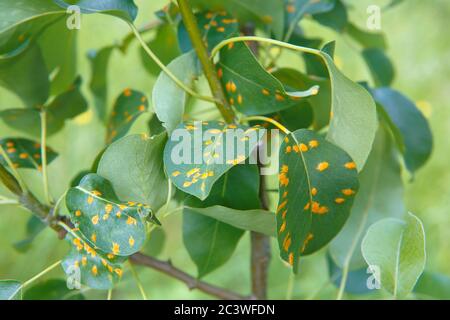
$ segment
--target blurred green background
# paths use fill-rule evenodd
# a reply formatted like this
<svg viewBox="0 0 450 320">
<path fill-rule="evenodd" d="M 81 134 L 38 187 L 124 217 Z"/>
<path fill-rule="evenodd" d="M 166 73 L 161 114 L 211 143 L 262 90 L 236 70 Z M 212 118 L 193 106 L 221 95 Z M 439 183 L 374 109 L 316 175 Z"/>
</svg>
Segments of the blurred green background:
<svg viewBox="0 0 450 320">
<path fill-rule="evenodd" d="M 407 208 L 423 220 L 427 238 L 427 269 L 450 275 L 450 252 L 447 247 L 450 242 L 450 173 L 448 153 L 450 149 L 450 110 L 448 106 L 448 94 L 450 90 L 450 39 L 446 33 L 450 16 L 450 2 L 446 0 L 407 0 L 396 7 L 382 14 L 382 31 L 386 34 L 389 45 L 388 54 L 396 66 L 397 75 L 393 87 L 403 92 L 416 102 L 430 122 L 434 137 L 434 149 L 431 159 L 416 175 L 413 182 L 405 175 Z M 71 179 L 80 171 L 89 167 L 103 146 L 105 130 L 93 113 L 92 98 L 87 88 L 90 72 L 86 52 L 120 41 L 129 31 L 126 24 L 109 16 L 99 15 L 83 16 L 82 27 L 79 33 L 79 70 L 85 81 L 83 91 L 90 101 L 90 111 L 67 123 L 64 130 L 49 139 L 49 144 L 61 154 L 49 167 L 50 186 L 53 197 L 57 198 L 67 189 Z M 11 206 L 2 205 L 0 209 L 0 279 L 16 279 L 25 281 L 65 255 L 68 247 L 63 241 L 59 241 L 53 231 L 47 230 L 40 234 L 27 254 L 20 254 L 13 249 L 12 243 L 23 239 L 26 222 L 30 215 L 27 211 Z M 113 53 L 109 73 L 109 104 L 124 88 L 129 87 L 143 91 L 149 96 L 155 79 L 147 74 L 141 65 L 138 44 L 134 42 L 128 54 L 123 55 L 117 51 Z M 292 297 L 300 299 L 313 298 L 335 299 L 337 289 L 329 282 L 324 250 L 302 260 L 299 273 L 294 280 Z M 307 36 L 320 36 L 326 40 L 337 40 L 336 61 L 347 76 L 356 81 L 370 79 L 367 69 L 351 41 L 311 21 L 305 21 L 303 25 Z M 206 277 L 207 281 L 233 289 L 243 294 L 249 294 L 249 236 L 245 235 L 232 258 L 221 268 Z M 197 291 L 189 292 L 185 285 L 151 269 L 137 268 L 147 294 L 151 299 L 192 299 L 209 297 Z M 170 259 L 177 266 L 195 276 L 196 270 L 181 242 L 180 214 L 170 215 L 164 222 L 164 229 L 169 237 L 159 258 Z M 290 273 L 278 257 L 278 246 L 274 241 L 272 263 L 270 273 L 270 298 L 286 298 Z M 360 26 L 365 26 L 367 6 L 371 4 L 385 5 L 388 1 L 364 0 L 346 0 L 347 4 L 351 5 L 350 19 Z M 140 299 L 140 294 L 129 271 L 112 293 L 114 299 Z M 140 9 L 137 21 L 138 26 L 155 19 L 153 12 L 166 4 L 161 0 L 136 0 Z M 12 108 L 20 106 L 18 99 L 0 88 L 0 109 Z M 39 173 L 22 169 L 34 193 L 42 195 Z M 303 68 L 300 58 L 291 54 L 283 54 L 282 64 Z M 0 123 L 0 137 L 23 135 Z M 90 298 L 106 299 L 106 292 L 92 290 L 85 293 Z M 141 118 L 133 127 L 132 132 L 142 132 L 147 116 Z M 64 277 L 60 268 L 51 272 L 46 278 Z M 0 187 L 0 195 L 9 196 L 8 192 Z M 371 294 L 366 298 L 375 298 L 378 294 Z"/>
</svg>

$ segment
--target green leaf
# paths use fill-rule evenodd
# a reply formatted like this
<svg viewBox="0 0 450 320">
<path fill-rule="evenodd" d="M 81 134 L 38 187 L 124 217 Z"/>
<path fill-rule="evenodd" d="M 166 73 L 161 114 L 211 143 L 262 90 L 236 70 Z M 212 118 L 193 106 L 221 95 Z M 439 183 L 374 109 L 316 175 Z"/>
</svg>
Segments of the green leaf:
<svg viewBox="0 0 450 320">
<path fill-rule="evenodd" d="M 104 13 L 119 17 L 125 20 L 132 22 L 137 17 L 138 9 L 133 0 L 72 0 L 68 1 L 60 0 L 54 0 L 54 2 L 64 8 L 66 8 L 74 4 L 80 7 L 82 13 Z"/>
<path fill-rule="evenodd" d="M 166 65 L 179 56 L 180 50 L 178 45 L 177 36 L 173 26 L 167 22 L 156 29 L 156 35 L 149 43 L 148 41 L 148 46 L 152 49 L 156 56 L 158 56 L 163 64 Z M 142 47 L 140 50 L 141 60 L 145 68 L 149 73 L 153 75 L 157 75 L 161 72 L 161 68 L 151 59 L 149 57 L 145 50 Z"/>
<path fill-rule="evenodd" d="M 0 85 L 18 96 L 27 108 L 37 108 L 43 105 L 47 100 L 49 95 L 50 85 L 48 77 L 48 72 L 40 49 L 36 44 L 29 49 L 16 56 L 8 58 L 0 59 Z"/>
<path fill-rule="evenodd" d="M 291 28 L 294 26 L 298 25 L 299 21 L 306 15 L 311 14 L 309 15 L 327 12 L 333 9 L 335 5 L 335 0 L 284 0 L 284 4 L 286 12 L 286 16 L 285 21 L 287 28 Z"/>
<path fill-rule="evenodd" d="M 74 281 L 72 284 L 83 284 L 93 289 L 107 290 L 112 288 L 115 282 L 119 280 L 123 273 L 122 264 L 124 259 L 120 257 L 104 253 L 91 246 L 83 237 L 80 232 L 72 231 L 75 234 L 67 233 L 66 240 L 71 244 L 71 249 L 69 253 L 62 262 L 62 266 L 68 278 L 69 282 Z"/>
<path fill-rule="evenodd" d="M 375 278 L 380 282 L 382 286 L 396 298 L 402 298 L 408 295 L 413 289 L 418 279 L 424 270 L 426 258 L 425 247 L 425 236 L 422 223 L 417 217 L 410 213 L 403 220 L 392 218 L 383 219 L 370 226 L 361 244 L 362 253 L 369 266 L 377 266 L 380 272 L 374 272 Z"/>
<path fill-rule="evenodd" d="M 363 168 L 372 147 L 372 145 L 378 125 L 377 121 L 376 106 L 370 94 L 361 86 L 353 82 L 340 72 L 334 64 L 332 58 L 325 53 L 321 53 L 329 72 L 331 81 L 332 103 L 331 111 L 333 115 L 331 119 L 327 139 L 343 149 L 349 154 L 356 163 L 359 171 Z"/>
<path fill-rule="evenodd" d="M 365 48 L 377 48 L 383 50 L 387 48 L 385 37 L 383 33 L 370 32 L 362 30 L 352 23 L 348 23 L 345 31 L 349 35 L 356 41 Z"/>
<path fill-rule="evenodd" d="M 0 300 L 22 300 L 22 285 L 23 284 L 18 281 L 14 280 L 0 280 Z"/>
<path fill-rule="evenodd" d="M 211 50 L 222 41 L 232 36 L 235 36 L 239 34 L 239 28 L 237 20 L 233 16 L 226 12 L 220 12 L 204 11 L 196 14 L 195 15 L 201 34 L 202 39 L 208 49 Z M 179 25 L 178 30 L 178 41 L 182 52 L 187 52 L 193 49 L 189 35 L 182 20 Z"/>
<path fill-rule="evenodd" d="M 162 124 L 158 118 L 156 114 L 152 114 L 148 123 L 149 132 L 150 136 L 158 135 L 159 134 L 165 132 L 165 130 Z"/>
<path fill-rule="evenodd" d="M 37 284 L 26 290 L 23 296 L 23 300 L 85 300 L 84 295 L 78 291 L 68 289 L 66 281 L 61 279 L 48 279 Z"/>
<path fill-rule="evenodd" d="M 79 76 L 70 86 L 66 91 L 59 95 L 46 106 L 47 135 L 55 134 L 63 128 L 66 121 L 73 118 L 87 110 L 87 102 L 80 90 L 82 82 Z M 19 108 L 15 109 L 8 109 L 0 112 L 0 117 L 8 126 L 40 138 L 41 130 L 41 124 L 39 111 L 36 109 L 30 109 Z"/>
<path fill-rule="evenodd" d="M 348 15 L 346 7 L 341 0 L 335 0 L 335 4 L 332 10 L 325 12 L 318 13 L 313 15 L 314 20 L 327 27 L 333 29 L 338 32 L 342 32 L 346 27 L 348 23 Z"/>
<path fill-rule="evenodd" d="M 360 250 L 360 244 L 365 233 L 368 227 L 374 223 L 384 218 L 393 217 L 399 217 L 405 213 L 403 184 L 401 177 L 401 169 L 398 158 L 398 153 L 393 144 L 392 138 L 384 125 L 380 127 L 367 163 L 365 167 L 360 174 L 359 178 L 360 182 L 360 190 L 356 196 L 350 217 L 343 229 L 339 234 L 331 243 L 329 247 L 330 254 L 337 265 L 342 269 L 347 262 L 350 270 L 356 270 L 364 267 L 366 264 Z"/>
<path fill-rule="evenodd" d="M 362 55 L 372 75 L 374 82 L 377 87 L 390 86 L 394 80 L 395 74 L 394 68 L 391 62 L 384 52 L 380 49 L 376 48 L 369 48 L 363 50 Z"/>
<path fill-rule="evenodd" d="M 92 92 L 94 96 L 94 102 L 98 116 L 102 121 L 106 122 L 107 118 L 107 99 L 108 93 L 107 80 L 108 66 L 110 57 L 112 53 L 116 46 L 108 46 L 97 51 L 95 50 L 90 50 L 88 53 L 88 58 L 90 62 L 91 70 L 91 79 L 89 87 Z"/>
<path fill-rule="evenodd" d="M 156 257 L 161 254 L 162 251 L 167 237 L 165 232 L 164 229 L 160 228 L 155 228 L 149 233 L 149 237 L 147 241 L 141 251 L 146 254 L 151 256 Z"/>
<path fill-rule="evenodd" d="M 334 238 L 342 228 L 350 213 L 354 197 L 359 187 L 357 176 L 356 165 L 348 155 L 342 150 L 312 131 L 300 129 L 285 137 L 284 141 L 280 148 L 279 201 L 277 209 L 277 226 L 278 240 L 282 259 L 289 262 L 296 271 L 300 255 L 310 254 L 320 249 Z"/>
<path fill-rule="evenodd" d="M 385 111 L 398 129 L 405 147 L 404 156 L 406 165 L 409 171 L 413 173 L 426 163 L 431 154 L 433 145 L 433 137 L 428 123 L 426 119 L 413 102 L 396 90 L 388 88 L 380 88 L 371 90 L 375 100 Z"/>
<path fill-rule="evenodd" d="M 281 83 L 273 76 L 264 69 L 249 49 L 246 44 L 239 42 L 223 48 L 220 52 L 220 59 L 217 67 L 217 71 L 223 85 L 226 90 L 226 95 L 231 105 L 241 112 L 247 115 L 255 115 L 268 114 L 298 105 L 299 99 L 315 95 L 318 91 L 318 86 L 314 86 L 305 91 L 287 92 Z"/>
<path fill-rule="evenodd" d="M 108 124 L 106 140 L 108 144 L 124 137 L 136 119 L 142 114 L 148 111 L 148 98 L 141 92 L 129 89 L 125 89 L 117 98 L 114 104 Z"/>
<path fill-rule="evenodd" d="M 68 190 L 66 197 L 66 205 L 71 214 L 70 216 L 72 221 L 86 238 L 90 245 L 105 252 L 120 256 L 128 256 L 136 252 L 141 248 L 145 241 L 146 235 L 146 227 L 143 218 L 152 213 L 148 207 L 134 202 L 123 203 L 117 197 L 110 182 L 96 174 L 89 174 L 83 178 L 78 186 Z"/>
<path fill-rule="evenodd" d="M 182 122 L 186 103 L 188 97 L 187 93 L 176 84 L 172 79 L 167 76 L 165 72 L 161 72 L 153 88 L 153 92 L 152 99 L 155 112 L 162 123 L 169 133 L 171 132 Z M 187 86 L 191 86 L 192 83 L 201 73 L 199 64 L 194 51 L 182 55 L 175 59 L 167 66 L 170 71 Z"/>
<path fill-rule="evenodd" d="M 217 220 L 230 225 L 239 229 L 253 231 L 272 236 L 276 235 L 275 223 L 276 223 L 274 214 L 268 211 L 256 209 L 254 210 L 237 210 L 221 206 L 212 206 L 205 208 L 195 208 L 185 207 L 184 212 L 200 214 Z"/>
<path fill-rule="evenodd" d="M 435 299 L 450 300 L 450 277 L 447 275 L 428 271 L 424 271 L 420 277 L 414 289 L 414 293 L 421 299 Z"/>
<path fill-rule="evenodd" d="M 131 201 L 137 201 L 149 205 L 155 213 L 164 204 L 167 198 L 168 182 L 163 169 L 163 151 L 167 138 L 165 133 L 150 138 L 145 135 L 134 135 L 128 136 L 112 144 L 108 147 L 100 160 L 97 173 L 111 182 L 120 199 Z"/>
<path fill-rule="evenodd" d="M 262 137 L 258 127 L 251 128 L 241 125 L 229 125 L 218 121 L 204 122 L 197 121 L 195 122 L 186 122 L 178 126 L 167 143 L 164 152 L 164 162 L 166 171 L 172 182 L 177 188 L 202 200 L 206 198 L 210 192 L 213 185 L 220 177 L 234 166 L 245 161 L 256 147 L 258 142 Z"/>
<path fill-rule="evenodd" d="M 34 141 L 22 138 L 5 138 L 0 140 L 0 144 L 7 154 L 16 168 L 29 168 L 34 169 L 41 170 L 42 163 L 41 158 L 41 145 Z M 58 154 L 48 147 L 46 148 L 47 156 L 47 164 L 51 163 L 57 156 Z M 1 155 L 0 158 L 0 163 L 5 166 L 7 166 L 6 162 Z"/>
<path fill-rule="evenodd" d="M 352 294 L 357 294 L 357 295 L 370 293 L 371 291 L 367 285 L 368 278 L 370 275 L 367 271 L 367 266 L 357 270 L 349 271 L 347 275 L 347 280 L 345 288 L 345 292 Z M 334 263 L 333 259 L 327 254 L 327 261 L 330 278 L 335 287 L 339 288 L 342 278 L 342 269 Z"/>
<path fill-rule="evenodd" d="M 193 0 L 192 3 L 197 5 L 206 10 L 217 11 L 224 10 L 230 13 L 239 20 L 240 23 L 252 22 L 267 27 L 271 28 L 278 39 L 281 39 L 283 35 L 284 25 L 284 15 L 283 0 L 231 0 L 227 1 L 219 0 Z"/>
<path fill-rule="evenodd" d="M 32 243 L 37 236 L 46 228 L 46 224 L 41 221 L 37 216 L 32 216 L 28 221 L 26 225 L 26 238 L 20 241 L 14 243 L 13 245 L 16 250 L 21 253 L 24 253 L 30 249 Z"/>
</svg>

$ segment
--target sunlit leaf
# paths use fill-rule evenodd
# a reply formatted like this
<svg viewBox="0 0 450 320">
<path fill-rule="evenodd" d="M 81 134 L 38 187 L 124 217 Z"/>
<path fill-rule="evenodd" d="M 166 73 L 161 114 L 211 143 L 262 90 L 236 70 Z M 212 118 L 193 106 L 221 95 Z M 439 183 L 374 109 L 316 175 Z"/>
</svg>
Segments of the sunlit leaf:
<svg viewBox="0 0 450 320">
<path fill-rule="evenodd" d="M 166 134 L 164 133 L 150 138 L 145 135 L 132 135 L 124 138 L 110 145 L 106 150 L 101 159 L 97 170 L 98 174 L 110 181 L 120 199 L 140 202 L 149 205 L 155 213 L 165 202 L 167 198 L 168 182 L 164 172 L 163 155 L 164 147 L 167 140 Z"/>
<path fill-rule="evenodd" d="M 374 272 L 373 276 L 378 280 L 382 287 L 392 294 L 396 298 L 401 298 L 407 296 L 413 289 L 418 279 L 424 270 L 426 258 L 425 247 L 425 236 L 422 223 L 417 217 L 410 213 L 403 219 L 388 218 L 377 222 L 369 228 L 361 244 L 362 253 L 369 266 L 377 266 L 380 272 Z"/>
<path fill-rule="evenodd" d="M 213 121 L 209 122 L 199 122 L 186 122 L 180 125 L 174 132 L 166 145 L 164 153 L 164 163 L 167 174 L 177 188 L 202 200 L 206 198 L 215 182 L 226 172 L 236 165 L 243 162 L 248 158 L 262 136 L 257 127 L 250 128 L 242 125 L 228 125 L 222 122 Z"/>
<path fill-rule="evenodd" d="M 314 86 L 305 91 L 287 92 L 281 83 L 273 76 L 266 71 L 251 52 L 247 45 L 239 42 L 223 48 L 220 52 L 220 59 L 217 68 L 218 75 L 221 80 L 230 104 L 243 113 L 249 115 L 256 115 L 267 114 L 286 109 L 298 105 L 299 100 L 317 94 L 319 88 Z"/>
<path fill-rule="evenodd" d="M 300 256 L 315 252 L 332 240 L 342 228 L 348 217 L 353 203 L 354 197 L 359 187 L 357 176 L 356 165 L 350 157 L 342 150 L 312 131 L 303 129 L 294 132 L 286 137 L 280 148 L 279 199 L 277 210 L 277 231 L 281 257 L 296 268 Z"/>
<path fill-rule="evenodd" d="M 22 138 L 5 138 L 0 140 L 0 144 L 7 154 L 16 168 L 29 168 L 34 169 L 41 170 L 42 163 L 41 158 L 41 145 L 34 141 Z M 47 163 L 50 163 L 57 157 L 57 153 L 48 147 L 46 148 L 47 155 Z M 5 166 L 7 166 L 6 162 L 0 154 L 0 163 Z"/>
<path fill-rule="evenodd" d="M 155 112 L 161 122 L 168 132 L 172 132 L 182 121 L 186 102 L 188 97 L 186 92 L 177 85 L 165 72 L 161 72 L 153 88 L 152 99 Z M 191 86 L 193 81 L 200 75 L 201 71 L 195 52 L 193 51 L 182 55 L 171 62 L 168 66 L 175 76 L 188 86 Z"/>
<path fill-rule="evenodd" d="M 124 259 L 109 253 L 104 253 L 96 249 L 87 242 L 83 237 L 80 232 L 73 231 L 76 237 L 69 232 L 66 236 L 66 240 L 70 243 L 71 249 L 69 253 L 62 262 L 62 266 L 68 278 L 68 282 L 74 285 L 78 284 L 82 284 L 94 289 L 99 289 L 104 290 L 112 288 L 115 282 L 119 280 L 123 273 L 122 264 Z"/>
<path fill-rule="evenodd" d="M 18 281 L 14 280 L 0 280 L 0 300 L 22 300 L 22 285 L 23 284 Z"/>
<path fill-rule="evenodd" d="M 136 119 L 148 110 L 148 101 L 146 96 L 141 92 L 129 89 L 125 89 L 118 97 L 115 102 L 108 122 L 106 142 L 110 143 L 115 141 L 126 135 L 126 134 Z"/>
<path fill-rule="evenodd" d="M 237 20 L 231 15 L 224 11 L 220 12 L 204 11 L 205 12 L 200 12 L 195 15 L 201 34 L 203 40 L 208 49 L 212 50 L 214 47 L 222 41 L 232 36 L 235 36 L 239 34 L 239 29 Z M 183 22 L 180 22 L 178 29 L 178 40 L 182 52 L 187 52 L 193 49 L 188 32 L 187 31 Z"/>
<path fill-rule="evenodd" d="M 338 266 L 342 269 L 347 262 L 350 270 L 355 270 L 363 268 L 366 264 L 362 256 L 360 248 L 360 244 L 367 229 L 370 225 L 384 218 L 393 217 L 399 217 L 405 213 L 403 186 L 401 176 L 401 170 L 398 158 L 398 154 L 393 143 L 392 138 L 383 124 L 379 130 L 370 155 L 366 165 L 360 174 L 359 178 L 360 182 L 360 190 L 356 196 L 350 217 L 343 229 L 339 234 L 331 243 L 329 247 L 330 253 L 333 259 Z"/>
<path fill-rule="evenodd" d="M 83 178 L 78 186 L 70 189 L 67 193 L 66 198 L 66 205 L 71 214 L 71 220 L 80 230 L 90 244 L 92 246 L 105 252 L 120 256 L 127 256 L 139 251 L 145 241 L 146 233 L 146 228 L 144 219 L 148 214 L 152 215 L 150 208 L 141 204 L 133 202 L 123 203 L 117 197 L 109 181 L 96 174 L 89 174 Z"/>
<path fill-rule="evenodd" d="M 394 125 L 398 128 L 405 148 L 404 153 L 405 162 L 408 169 L 413 173 L 426 163 L 431 154 L 433 145 L 433 137 L 428 123 L 426 119 L 413 102 L 396 90 L 388 88 L 379 88 L 372 90 L 375 100 L 385 111 L 389 116 Z"/>
<path fill-rule="evenodd" d="M 24 292 L 23 299 L 26 300 L 86 300 L 83 294 L 76 290 L 72 290 L 68 289 L 66 281 L 61 279 L 48 279 L 37 284 L 31 287 Z"/>
</svg>

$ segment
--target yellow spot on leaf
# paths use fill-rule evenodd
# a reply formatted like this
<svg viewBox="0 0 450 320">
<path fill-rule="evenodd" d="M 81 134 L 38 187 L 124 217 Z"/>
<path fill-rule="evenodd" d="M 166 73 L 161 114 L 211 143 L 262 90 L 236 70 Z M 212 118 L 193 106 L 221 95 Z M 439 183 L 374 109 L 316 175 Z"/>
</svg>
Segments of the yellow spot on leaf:
<svg viewBox="0 0 450 320">
<path fill-rule="evenodd" d="M 108 214 L 112 211 L 113 207 L 111 204 L 107 204 L 105 207 L 105 212 Z"/>
<path fill-rule="evenodd" d="M 123 273 L 122 269 L 118 268 L 114 269 L 114 272 L 120 277 L 121 277 Z"/>
<path fill-rule="evenodd" d="M 75 216 L 78 217 L 82 215 L 81 211 L 80 210 L 76 210 L 75 212 Z"/>
<path fill-rule="evenodd" d="M 294 254 L 291 252 L 288 257 L 289 261 L 289 263 L 292 267 L 294 263 Z"/>
<path fill-rule="evenodd" d="M 319 146 L 319 144 L 317 140 L 311 140 L 309 143 L 310 148 L 315 148 Z"/>
<path fill-rule="evenodd" d="M 133 247 L 135 243 L 135 241 L 133 237 L 131 236 L 130 236 L 128 241 L 131 248 L 132 247 Z"/>
<path fill-rule="evenodd" d="M 25 159 L 29 156 L 28 155 L 27 153 L 21 153 L 19 156 L 19 158 L 24 159 Z"/>
<path fill-rule="evenodd" d="M 308 150 L 308 148 L 305 144 L 301 143 L 300 146 L 300 150 L 303 152 L 307 152 Z"/>
<path fill-rule="evenodd" d="M 123 93 L 124 95 L 124 96 L 128 97 L 132 95 L 132 94 L 131 90 L 127 88 L 128 89 L 125 89 Z"/>
<path fill-rule="evenodd" d="M 350 196 L 355 194 L 355 191 L 351 189 L 346 189 L 342 190 L 342 193 L 346 196 Z"/>
<path fill-rule="evenodd" d="M 279 231 L 280 235 L 286 228 L 286 221 L 284 221 L 280 227 Z"/>
<path fill-rule="evenodd" d="M 91 270 L 93 275 L 96 276 L 97 276 L 98 272 L 97 266 L 94 265 Z"/>
<path fill-rule="evenodd" d="M 322 171 L 326 170 L 329 166 L 329 163 L 327 162 L 322 162 L 318 164 L 316 168 L 317 170 L 322 172 Z"/>
<path fill-rule="evenodd" d="M 354 162 L 349 162 L 345 164 L 345 168 L 350 169 L 348 170 L 355 169 L 356 169 L 356 163 Z"/>
<path fill-rule="evenodd" d="M 317 194 L 317 189 L 316 188 L 312 188 L 311 191 L 312 196 L 318 195 Z"/>
<path fill-rule="evenodd" d="M 292 147 L 291 146 L 287 146 L 285 152 L 286 153 L 291 153 L 292 149 Z"/>
<path fill-rule="evenodd" d="M 81 260 L 82 266 L 86 266 L 87 264 L 87 257 L 85 256 L 83 256 Z"/>
<path fill-rule="evenodd" d="M 336 198 L 335 201 L 335 203 L 340 204 L 341 204 L 345 202 L 345 199 L 343 198 Z"/>
<path fill-rule="evenodd" d="M 271 94 L 270 93 L 267 89 L 262 89 L 262 91 L 263 95 L 267 96 Z"/>
<path fill-rule="evenodd" d="M 97 237 L 95 233 L 93 233 L 91 237 L 92 242 L 96 243 L 95 242 L 97 241 Z"/>
<path fill-rule="evenodd" d="M 93 216 L 91 220 L 94 225 L 97 225 L 99 220 L 99 216 L 98 215 L 94 215 L 96 216 Z"/>
<path fill-rule="evenodd" d="M 118 255 L 120 252 L 120 245 L 117 243 L 113 242 L 112 245 L 112 252 L 114 255 Z"/>
<path fill-rule="evenodd" d="M 313 200 L 311 210 L 314 214 L 318 214 L 321 215 L 325 214 L 329 211 L 327 207 L 325 206 L 321 206 L 318 202 L 314 201 Z"/>
<path fill-rule="evenodd" d="M 132 224 L 136 225 L 137 223 L 136 219 L 130 216 L 129 215 L 126 222 L 128 225 L 132 225 Z"/>
</svg>

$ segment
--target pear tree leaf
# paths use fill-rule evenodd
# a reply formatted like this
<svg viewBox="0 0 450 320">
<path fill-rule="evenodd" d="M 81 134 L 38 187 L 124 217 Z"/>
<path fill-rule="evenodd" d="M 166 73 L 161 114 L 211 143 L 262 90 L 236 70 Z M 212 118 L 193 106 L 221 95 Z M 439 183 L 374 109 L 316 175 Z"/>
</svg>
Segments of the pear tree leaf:
<svg viewBox="0 0 450 320">
<path fill-rule="evenodd" d="M 154 109 L 157 116 L 169 133 L 171 132 L 182 122 L 186 103 L 188 97 L 185 91 L 178 86 L 172 79 L 167 76 L 165 72 L 161 72 L 153 88 L 153 93 L 152 97 Z M 200 75 L 201 71 L 198 60 L 194 51 L 179 56 L 167 66 L 171 72 L 187 86 L 191 86 L 192 82 Z"/>
<path fill-rule="evenodd" d="M 286 15 L 285 21 L 287 28 L 294 28 L 291 26 L 296 26 L 303 17 L 308 14 L 315 14 L 327 12 L 333 9 L 335 5 L 335 0 L 284 0 Z"/>
<path fill-rule="evenodd" d="M 142 114 L 148 111 L 148 99 L 144 94 L 138 91 L 129 89 L 125 89 L 117 98 L 114 104 L 108 124 L 107 131 L 106 142 L 109 144 L 121 138 L 126 135 L 135 120 Z"/>
<path fill-rule="evenodd" d="M 36 216 L 32 216 L 28 221 L 26 225 L 26 238 L 13 244 L 14 247 L 18 252 L 23 253 L 29 250 L 33 241 L 46 227 L 45 223 L 44 223 Z"/>
<path fill-rule="evenodd" d="M 125 203 L 121 202 L 117 197 L 110 182 L 97 174 L 89 174 L 83 178 L 78 186 L 68 190 L 66 197 L 66 205 L 70 213 L 71 220 L 80 230 L 91 246 L 105 252 L 120 256 L 128 256 L 138 251 L 143 246 L 146 236 L 146 227 L 144 218 L 152 213 L 149 207 L 132 201 Z"/>
<path fill-rule="evenodd" d="M 450 278 L 448 275 L 429 271 L 425 270 L 420 277 L 416 284 L 414 288 L 414 293 L 418 298 L 423 299 L 433 299 L 450 300 Z"/>
<path fill-rule="evenodd" d="M 384 124 L 379 129 L 372 150 L 365 168 L 361 171 L 359 176 L 360 184 L 360 189 L 355 198 L 350 217 L 343 229 L 331 243 L 329 247 L 329 251 L 331 256 L 338 267 L 344 268 L 347 263 L 350 270 L 362 269 L 366 265 L 360 249 L 360 244 L 365 233 L 368 227 L 379 220 L 390 217 L 401 217 L 406 211 L 405 206 L 403 201 L 404 195 L 403 185 L 401 177 L 401 169 L 398 157 L 398 153 L 395 148 L 391 137 Z"/>
<path fill-rule="evenodd" d="M 347 153 L 312 131 L 301 129 L 286 136 L 280 148 L 279 201 L 276 213 L 278 242 L 282 259 L 289 262 L 296 271 L 300 255 L 310 254 L 320 249 L 332 240 L 343 227 L 350 213 L 354 198 L 359 188 L 356 165 Z"/>
<path fill-rule="evenodd" d="M 377 48 L 381 50 L 386 50 L 387 46 L 384 34 L 382 33 L 373 32 L 365 31 L 361 29 L 352 23 L 348 23 L 345 30 L 348 35 L 349 35 L 356 41 L 365 48 Z"/>
<path fill-rule="evenodd" d="M 258 142 L 262 137 L 259 127 L 249 127 L 241 125 L 227 124 L 216 121 L 204 122 L 197 121 L 181 123 L 172 134 L 164 150 L 164 163 L 167 174 L 177 188 L 202 200 L 207 197 L 216 181 L 231 168 L 245 161 L 256 147 Z"/>
<path fill-rule="evenodd" d="M 343 4 L 342 0 L 334 0 L 335 4 L 332 9 L 325 12 L 316 13 L 312 15 L 313 19 L 322 25 L 332 29 L 338 32 L 342 32 L 346 28 L 348 24 L 348 15 L 346 6 Z"/>
<path fill-rule="evenodd" d="M 165 244 L 167 240 L 167 236 L 163 228 L 153 228 L 150 233 L 147 241 L 141 251 L 144 253 L 154 257 L 160 255 L 163 250 Z"/>
<path fill-rule="evenodd" d="M 62 261 L 62 266 L 69 280 L 76 281 L 93 289 L 106 290 L 112 288 L 115 282 L 119 280 L 123 273 L 122 265 L 125 258 L 109 253 L 103 252 L 90 245 L 80 232 L 76 230 L 66 235 L 66 241 L 70 244 L 71 248 L 68 254 Z"/>
<path fill-rule="evenodd" d="M 231 0 L 227 1 L 219 0 L 193 0 L 192 3 L 199 6 L 202 10 L 209 10 L 215 12 L 225 10 L 238 19 L 240 23 L 253 22 L 265 28 L 265 29 L 270 28 L 278 39 L 282 39 L 284 28 L 284 15 L 283 0 Z"/>
<path fill-rule="evenodd" d="M 358 295 L 370 293 L 372 291 L 367 287 L 368 278 L 370 275 L 367 271 L 367 266 L 363 267 L 363 268 L 355 270 L 350 270 L 347 275 L 347 280 L 345 288 L 345 292 Z M 339 288 L 342 279 L 343 271 L 340 267 L 336 265 L 331 257 L 327 254 L 327 261 L 330 278 L 336 288 Z"/>
<path fill-rule="evenodd" d="M 417 281 L 424 269 L 426 260 L 425 243 L 425 236 L 422 223 L 417 217 L 410 213 L 403 219 L 389 218 L 381 220 L 370 226 L 362 242 L 361 247 L 363 256 L 369 266 L 377 266 L 380 272 L 376 272 L 372 275 L 378 280 L 382 287 L 392 294 L 396 298 L 402 298 L 407 296 L 413 289 Z"/>
<path fill-rule="evenodd" d="M 140 202 L 149 205 L 152 209 L 155 212 L 165 204 L 167 198 L 168 182 L 164 172 L 163 153 L 165 144 L 167 140 L 166 134 L 163 133 L 150 138 L 146 135 L 131 135 L 117 141 L 110 145 L 106 150 L 102 156 L 97 169 L 98 174 L 110 181 L 120 199 Z"/>
<path fill-rule="evenodd" d="M 23 296 L 23 300 L 85 300 L 84 295 L 80 291 L 68 289 L 66 280 L 60 279 L 48 279 L 37 284 L 31 287 L 25 291 Z"/>
<path fill-rule="evenodd" d="M 202 38 L 208 50 L 211 50 L 222 41 L 232 36 L 239 34 L 239 28 L 237 20 L 230 14 L 224 11 L 218 12 L 204 11 L 195 14 Z M 187 52 L 193 49 L 189 35 L 183 22 L 180 22 L 178 29 L 178 42 L 183 53 Z"/>
<path fill-rule="evenodd" d="M 287 92 L 281 83 L 273 76 L 264 69 L 249 49 L 245 43 L 237 42 L 229 45 L 221 49 L 220 54 L 220 59 L 217 65 L 217 72 L 223 86 L 230 105 L 234 107 L 239 111 L 247 115 L 259 115 L 272 113 L 298 105 L 299 100 L 307 97 L 316 95 L 319 90 L 318 86 L 313 86 L 309 89 L 305 91 Z"/>
<path fill-rule="evenodd" d="M 7 154 L 16 168 L 25 168 L 36 169 L 40 171 L 42 166 L 41 155 L 41 145 L 34 141 L 22 138 L 5 138 L 0 140 L 0 144 Z M 57 156 L 58 154 L 50 148 L 48 147 L 46 148 L 47 158 L 47 164 L 51 163 Z M 0 162 L 3 166 L 7 166 L 6 162 L 0 154 Z"/>
<path fill-rule="evenodd" d="M 404 146 L 404 156 L 406 165 L 409 171 L 413 173 L 418 169 L 424 165 L 431 155 L 433 144 L 433 139 L 430 127 L 425 117 L 418 109 L 414 103 L 401 93 L 391 88 L 385 87 L 371 90 L 375 100 L 384 110 L 388 114 L 390 119 L 397 128 L 400 133 Z"/>
<path fill-rule="evenodd" d="M 395 71 L 392 63 L 386 55 L 381 49 L 375 48 L 370 48 L 362 50 L 362 55 L 370 71 L 375 84 L 378 87 L 387 87 L 391 85 L 394 79 L 395 75 Z"/>
<path fill-rule="evenodd" d="M 138 13 L 138 9 L 133 0 L 81 0 L 75 1 L 54 0 L 54 2 L 63 8 L 67 8 L 74 4 L 80 7 L 82 13 L 90 14 L 93 13 L 103 13 L 112 15 L 123 19 L 130 22 L 134 21 Z"/>
<path fill-rule="evenodd" d="M 0 280 L 0 300 L 22 300 L 22 283 L 18 281 L 14 280 Z"/>
</svg>

